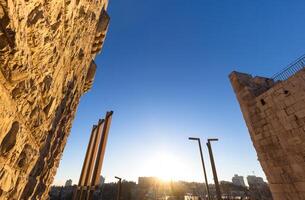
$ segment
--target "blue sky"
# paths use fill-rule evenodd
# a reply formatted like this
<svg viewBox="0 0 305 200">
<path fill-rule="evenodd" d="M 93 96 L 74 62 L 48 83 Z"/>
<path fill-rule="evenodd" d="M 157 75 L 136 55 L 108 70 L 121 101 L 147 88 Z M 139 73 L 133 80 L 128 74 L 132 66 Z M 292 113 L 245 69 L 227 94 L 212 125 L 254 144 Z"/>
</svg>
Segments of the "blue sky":
<svg viewBox="0 0 305 200">
<path fill-rule="evenodd" d="M 238 104 L 228 78 L 229 73 L 234 70 L 270 77 L 298 57 L 304 54 L 305 42 L 305 29 L 302 23 L 305 19 L 304 9 L 305 1 L 237 0 L 117 0 L 110 2 L 108 11 L 111 17 L 111 23 L 102 54 L 95 59 L 98 67 L 93 89 L 82 97 L 68 142 L 54 183 L 61 184 L 71 177 L 76 184 L 80 173 L 92 125 L 109 110 L 113 110 L 114 114 L 102 172 L 108 182 L 113 180 L 114 175 L 130 180 L 137 180 L 137 176 L 151 176 L 156 163 L 163 166 L 156 157 L 161 154 L 172 155 L 180 166 L 176 170 L 179 176 L 171 177 L 191 181 L 203 181 L 198 147 L 186 139 L 190 136 L 197 136 L 205 140 L 209 137 L 217 137 L 221 140 L 213 145 L 219 180 L 230 180 L 235 173 L 243 175 L 254 174 L 264 176 L 253 147 Z M 209 181 L 213 181 L 206 148 L 203 143 Z"/>
</svg>

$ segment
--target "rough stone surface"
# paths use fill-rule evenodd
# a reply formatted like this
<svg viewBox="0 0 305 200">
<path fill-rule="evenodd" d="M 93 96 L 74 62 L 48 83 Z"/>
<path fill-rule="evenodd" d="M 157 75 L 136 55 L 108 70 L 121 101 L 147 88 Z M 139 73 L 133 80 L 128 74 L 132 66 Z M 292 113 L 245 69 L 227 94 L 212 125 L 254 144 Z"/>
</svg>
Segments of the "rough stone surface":
<svg viewBox="0 0 305 200">
<path fill-rule="evenodd" d="M 0 0 L 0 199 L 47 199 L 49 188 L 52 182 L 62 154 L 81 95 L 90 89 L 94 78 L 96 67 L 93 60 L 102 47 L 108 27 L 109 18 L 106 12 L 108 0 L 99 0 L 95 1 L 81 0 Z"/>
<path fill-rule="evenodd" d="M 303 69 L 291 77 L 287 80 L 276 83 L 271 79 L 260 77 L 252 77 L 251 75 L 235 72 L 230 75 L 231 82 L 235 91 L 237 97 L 245 120 L 250 133 L 253 144 L 257 152 L 258 158 L 269 182 L 274 200 L 305 200 L 305 70 Z"/>
</svg>

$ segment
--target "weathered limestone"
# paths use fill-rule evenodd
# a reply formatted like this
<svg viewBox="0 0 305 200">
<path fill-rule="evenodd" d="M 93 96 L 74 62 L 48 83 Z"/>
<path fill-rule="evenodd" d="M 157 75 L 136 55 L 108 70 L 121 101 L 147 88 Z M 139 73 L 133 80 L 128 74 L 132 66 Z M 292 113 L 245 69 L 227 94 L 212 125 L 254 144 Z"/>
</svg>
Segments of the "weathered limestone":
<svg viewBox="0 0 305 200">
<path fill-rule="evenodd" d="M 0 199 L 47 199 L 49 187 L 52 182 L 62 154 L 81 95 L 92 87 L 96 67 L 93 60 L 102 47 L 108 27 L 109 18 L 106 12 L 108 0 L 89 1 L 85 0 L 50 0 L 46 1 L 34 0 L 0 0 Z"/>
<path fill-rule="evenodd" d="M 88 69 L 85 81 L 84 90 L 84 92 L 86 92 L 92 88 L 90 87 L 92 87 L 95 75 L 97 66 L 96 65 L 93 60 L 92 61 Z"/>
<path fill-rule="evenodd" d="M 287 80 L 275 83 L 272 79 L 257 77 L 253 77 L 247 74 L 233 72 L 230 76 L 231 82 L 234 89 L 251 136 L 253 144 L 257 152 L 258 158 L 267 177 L 273 196 L 275 200 L 305 200 L 305 70 L 303 69 Z"/>
</svg>

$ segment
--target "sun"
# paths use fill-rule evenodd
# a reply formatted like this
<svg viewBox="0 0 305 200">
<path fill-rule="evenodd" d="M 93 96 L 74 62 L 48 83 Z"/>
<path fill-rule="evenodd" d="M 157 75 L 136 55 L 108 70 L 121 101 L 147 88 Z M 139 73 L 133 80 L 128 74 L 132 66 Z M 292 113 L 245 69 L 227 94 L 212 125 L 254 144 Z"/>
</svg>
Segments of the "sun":
<svg viewBox="0 0 305 200">
<path fill-rule="evenodd" d="M 160 151 L 150 158 L 148 164 L 146 168 L 146 174 L 150 174 L 152 176 L 156 177 L 165 182 L 179 179 L 183 173 L 184 168 L 184 164 L 178 157 L 171 153 L 166 151 Z"/>
</svg>

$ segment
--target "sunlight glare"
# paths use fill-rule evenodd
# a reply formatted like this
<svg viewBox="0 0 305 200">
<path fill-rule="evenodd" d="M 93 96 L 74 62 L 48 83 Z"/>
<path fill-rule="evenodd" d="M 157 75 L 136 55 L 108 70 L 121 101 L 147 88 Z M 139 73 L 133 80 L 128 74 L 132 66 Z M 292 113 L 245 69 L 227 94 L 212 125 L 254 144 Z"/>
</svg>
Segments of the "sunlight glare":
<svg viewBox="0 0 305 200">
<path fill-rule="evenodd" d="M 168 152 L 164 151 L 158 153 L 150 159 L 146 168 L 147 172 L 146 174 L 151 174 L 151 175 L 156 177 L 165 182 L 173 180 L 177 180 L 180 178 L 184 171 L 184 163 L 179 160 L 176 156 Z"/>
</svg>

